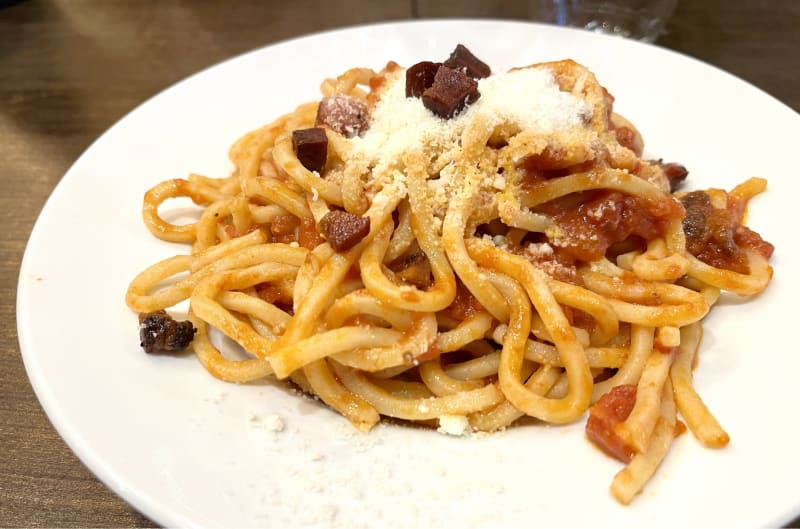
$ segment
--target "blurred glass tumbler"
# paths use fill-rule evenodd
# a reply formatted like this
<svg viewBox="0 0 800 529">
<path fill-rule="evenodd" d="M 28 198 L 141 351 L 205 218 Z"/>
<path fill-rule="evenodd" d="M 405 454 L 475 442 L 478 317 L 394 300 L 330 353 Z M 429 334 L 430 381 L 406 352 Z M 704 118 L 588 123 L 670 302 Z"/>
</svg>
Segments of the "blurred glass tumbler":
<svg viewBox="0 0 800 529">
<path fill-rule="evenodd" d="M 577 27 L 602 33 L 616 35 L 649 42 L 655 41 L 661 34 L 676 5 L 679 0 L 549 0 L 553 3 L 547 7 L 551 12 L 548 17 L 551 22 L 561 25 Z"/>
</svg>

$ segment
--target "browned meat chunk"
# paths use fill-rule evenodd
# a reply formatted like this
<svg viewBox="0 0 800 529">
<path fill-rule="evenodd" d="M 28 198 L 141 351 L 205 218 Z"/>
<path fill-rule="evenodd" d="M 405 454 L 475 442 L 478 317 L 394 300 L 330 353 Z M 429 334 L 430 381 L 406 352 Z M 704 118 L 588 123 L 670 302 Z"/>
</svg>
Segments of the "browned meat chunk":
<svg viewBox="0 0 800 529">
<path fill-rule="evenodd" d="M 355 98 L 344 95 L 336 95 L 322 98 L 318 108 L 315 125 L 319 126 L 324 125 L 348 138 L 359 135 L 368 128 L 368 109 L 365 103 Z"/>
<path fill-rule="evenodd" d="M 441 63 L 436 63 L 428 61 L 422 61 L 408 68 L 406 72 L 406 97 L 421 97 L 424 91 L 433 84 L 436 73 L 441 65 Z"/>
<path fill-rule="evenodd" d="M 327 158 L 327 136 L 323 128 L 314 128 L 302 129 L 293 131 L 292 138 L 294 151 L 298 159 L 304 167 L 310 171 L 321 172 L 325 165 Z"/>
<path fill-rule="evenodd" d="M 750 249 L 759 253 L 768 259 L 774 251 L 774 246 L 763 240 L 757 233 L 740 224 L 744 208 L 740 203 L 729 196 L 727 208 L 714 208 L 709 195 L 703 191 L 694 191 L 682 196 L 680 200 L 686 212 L 683 222 L 683 230 L 686 236 L 686 250 L 700 260 L 712 266 L 746 274 L 750 272 L 746 250 Z"/>
<path fill-rule="evenodd" d="M 661 168 L 670 186 L 670 192 L 675 192 L 687 177 L 689 173 L 685 166 L 677 163 L 665 162 L 661 159 L 656 160 L 649 160 L 649 163 L 656 165 Z M 619 129 L 616 130 L 619 136 Z"/>
<path fill-rule="evenodd" d="M 423 105 L 437 115 L 446 119 L 453 117 L 467 105 L 477 100 L 480 96 L 477 82 L 462 72 L 443 65 L 437 71 L 432 85 L 424 91 L 422 97 Z"/>
<path fill-rule="evenodd" d="M 474 79 L 483 78 L 488 77 L 491 73 L 490 67 L 472 54 L 470 50 L 461 44 L 458 44 L 450 56 L 443 64 L 450 68 L 459 70 Z"/>
<path fill-rule="evenodd" d="M 676 163 L 662 163 L 661 166 L 663 171 L 669 182 L 671 192 L 675 192 L 683 181 L 688 177 L 688 170 L 683 165 Z"/>
<path fill-rule="evenodd" d="M 401 257 L 394 262 L 390 264 L 389 268 L 395 273 L 396 277 L 404 282 L 415 286 L 424 290 L 430 287 L 432 283 L 430 262 L 424 252 L 419 250 L 409 253 Z"/>
<path fill-rule="evenodd" d="M 362 217 L 348 212 L 339 210 L 332 210 L 320 220 L 320 230 L 331 246 L 336 252 L 348 250 L 357 244 L 369 233 L 370 227 L 370 217 Z"/>
<path fill-rule="evenodd" d="M 180 351 L 186 348 L 192 342 L 196 330 L 190 321 L 175 321 L 164 309 L 152 312 L 139 314 L 139 323 L 140 345 L 148 354 L 168 353 Z"/>
<path fill-rule="evenodd" d="M 713 207 L 709 195 L 703 191 L 693 191 L 680 198 L 686 212 L 683 222 L 683 229 L 686 236 L 686 245 L 689 252 L 696 256 L 702 255 L 710 250 L 714 254 L 729 256 L 735 255 L 737 249 L 734 239 L 735 223 L 726 210 L 718 210 Z"/>
</svg>

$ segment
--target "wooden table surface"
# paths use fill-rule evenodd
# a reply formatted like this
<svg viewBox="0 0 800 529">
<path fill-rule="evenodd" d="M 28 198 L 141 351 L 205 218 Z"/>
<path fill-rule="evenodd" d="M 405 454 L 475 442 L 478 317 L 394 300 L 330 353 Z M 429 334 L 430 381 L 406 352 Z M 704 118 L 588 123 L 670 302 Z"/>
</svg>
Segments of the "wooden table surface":
<svg viewBox="0 0 800 529">
<path fill-rule="evenodd" d="M 5 333 L 0 350 L 0 526 L 53 527 L 83 526 L 140 527 L 155 525 L 96 480 L 69 450 L 48 421 L 31 388 L 23 366 L 16 333 L 15 295 L 20 263 L 29 234 L 45 200 L 74 160 L 105 130 L 142 101 L 193 72 L 237 54 L 282 39 L 324 29 L 386 20 L 447 16 L 519 18 L 528 16 L 528 2 L 492 0 L 415 1 L 321 0 L 219 2 L 215 0 L 0 0 L 0 221 L 4 234 L 0 239 L 0 327 Z M 775 0 L 765 3 L 748 0 L 682 0 L 658 43 L 720 67 L 758 86 L 797 111 L 800 107 L 800 1 Z M 800 528 L 800 517 L 791 524 Z"/>
</svg>

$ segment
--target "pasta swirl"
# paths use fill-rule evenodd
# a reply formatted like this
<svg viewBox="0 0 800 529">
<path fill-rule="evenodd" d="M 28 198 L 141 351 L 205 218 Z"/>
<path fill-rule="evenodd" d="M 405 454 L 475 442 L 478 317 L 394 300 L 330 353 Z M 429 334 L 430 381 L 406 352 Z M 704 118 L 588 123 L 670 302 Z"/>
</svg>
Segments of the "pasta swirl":
<svg viewBox="0 0 800 529">
<path fill-rule="evenodd" d="M 772 276 L 771 246 L 742 224 L 746 203 L 765 190 L 766 181 L 754 178 L 729 191 L 675 192 L 686 171 L 641 157 L 642 139 L 631 123 L 613 112 L 613 99 L 587 68 L 570 60 L 532 65 L 502 73 L 486 73 L 489 67 L 458 49 L 445 63 L 420 63 L 407 70 L 392 62 L 379 72 L 357 67 L 322 83 L 323 96 L 242 137 L 229 149 L 234 171 L 223 179 L 199 175 L 163 181 L 144 195 L 143 220 L 152 233 L 163 240 L 191 245 L 189 252 L 160 260 L 133 278 L 126 295 L 127 305 L 137 313 L 157 313 L 188 301 L 188 317 L 196 330 L 192 347 L 203 366 L 216 378 L 243 383 L 268 377 L 290 381 L 347 417 L 358 429 L 369 430 L 384 417 L 463 432 L 501 430 L 526 415 L 547 423 L 571 423 L 588 415 L 587 437 L 627 465 L 614 480 L 610 491 L 623 504 L 632 500 L 657 468 L 673 440 L 680 416 L 704 446 L 723 447 L 729 438 L 692 386 L 692 365 L 699 351 L 703 320 L 724 291 L 748 297 L 765 290 Z M 204 208 L 197 222 L 176 226 L 159 215 L 169 198 L 187 197 Z M 235 357 L 217 346 L 220 333 L 237 343 L 245 357 Z M 439 76 L 450 76 L 466 95 L 454 94 L 437 85 Z M 427 74 L 432 84 L 417 87 Z"/>
</svg>

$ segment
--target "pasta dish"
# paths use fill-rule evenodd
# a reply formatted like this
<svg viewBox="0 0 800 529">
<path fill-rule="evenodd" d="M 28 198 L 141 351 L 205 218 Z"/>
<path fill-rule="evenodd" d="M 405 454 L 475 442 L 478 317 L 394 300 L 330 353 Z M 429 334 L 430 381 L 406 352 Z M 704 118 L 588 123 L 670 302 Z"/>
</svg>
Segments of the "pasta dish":
<svg viewBox="0 0 800 529">
<path fill-rule="evenodd" d="M 625 465 L 612 480 L 611 494 L 627 505 L 653 475 L 675 438 L 687 429 L 704 447 L 725 447 L 729 437 L 693 388 L 692 376 L 702 335 L 702 321 L 723 291 L 746 297 L 759 293 L 770 283 L 772 246 L 744 225 L 747 203 L 766 188 L 766 181 L 755 177 L 726 189 L 682 190 L 688 172 L 682 165 L 644 158 L 642 137 L 633 124 L 613 111 L 613 97 L 586 67 L 571 60 L 535 64 L 497 73 L 460 44 L 448 58 L 403 67 L 391 61 L 380 71 L 356 67 L 321 83 L 321 100 L 310 102 L 239 138 L 229 150 L 233 173 L 219 178 L 195 174 L 159 183 L 144 195 L 143 219 L 155 237 L 190 247 L 147 268 L 132 280 L 126 295 L 127 305 L 139 315 L 141 345 L 152 354 L 191 348 L 209 373 L 225 381 L 244 383 L 269 377 L 290 381 L 346 417 L 359 430 L 368 431 L 384 417 L 438 429 L 445 433 L 494 432 L 516 424 L 586 422 L 586 438 Z M 178 225 L 165 220 L 161 210 L 168 199 L 189 198 L 203 209 L 196 221 Z M 241 346 L 244 357 L 225 355 L 211 338 L 220 332 Z M 176 322 L 167 311 L 188 299 L 188 319 Z"/>
</svg>

